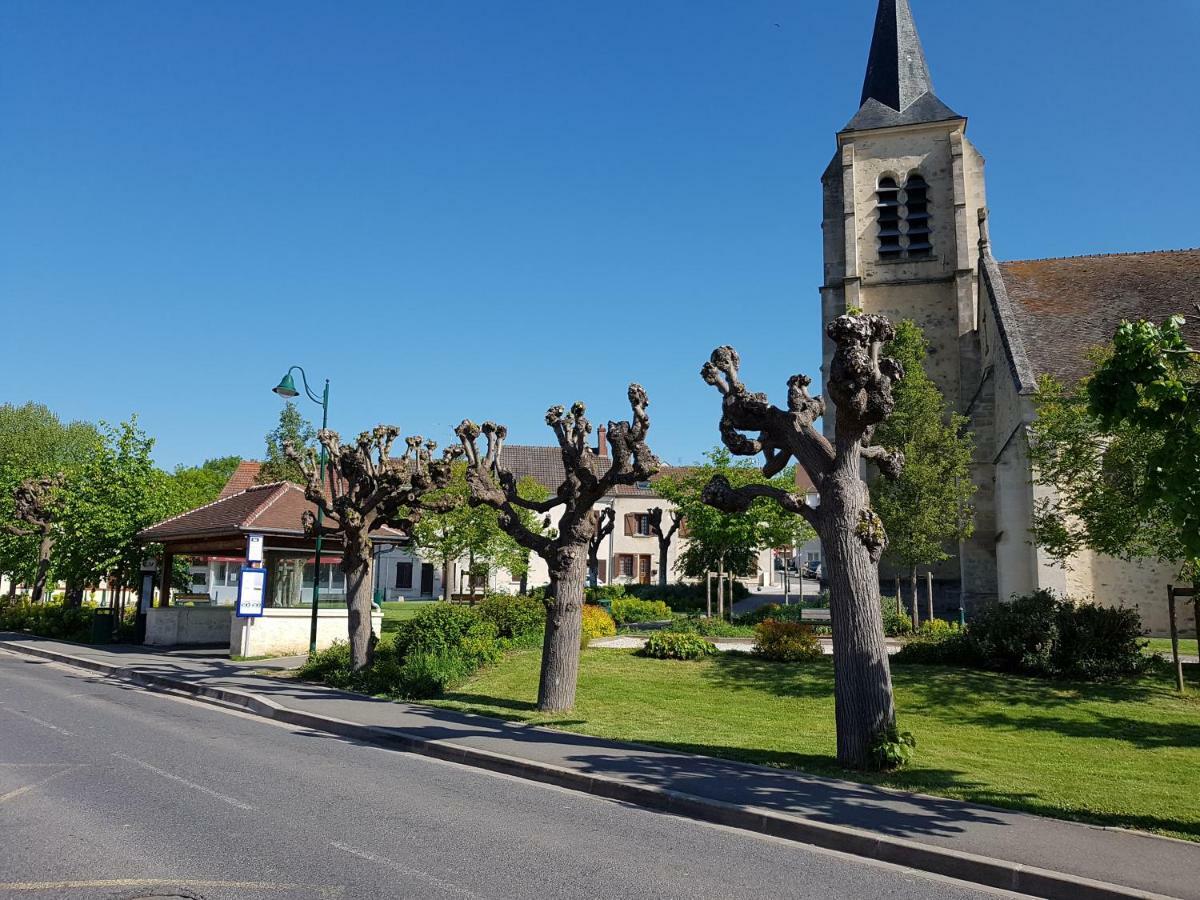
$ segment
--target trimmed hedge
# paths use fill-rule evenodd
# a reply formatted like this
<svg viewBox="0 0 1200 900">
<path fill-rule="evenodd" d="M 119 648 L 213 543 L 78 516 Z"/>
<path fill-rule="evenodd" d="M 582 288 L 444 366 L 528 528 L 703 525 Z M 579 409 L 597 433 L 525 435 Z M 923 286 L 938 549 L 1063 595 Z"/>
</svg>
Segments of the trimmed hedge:
<svg viewBox="0 0 1200 900">
<path fill-rule="evenodd" d="M 899 663 L 960 665 L 1043 677 L 1095 681 L 1131 676 L 1144 672 L 1154 662 L 1142 654 L 1141 623 L 1137 610 L 1112 608 L 1057 598 L 1052 592 L 1044 590 L 989 607 L 972 621 L 965 632 L 952 628 L 911 641 L 893 659 Z"/>
<path fill-rule="evenodd" d="M 697 634 L 690 632 L 659 631 L 653 633 L 648 637 L 645 645 L 638 651 L 639 655 L 660 659 L 691 660 L 698 659 L 718 652 L 714 645 Z"/>
<path fill-rule="evenodd" d="M 527 596 L 493 593 L 486 596 L 475 608 L 480 616 L 494 625 L 499 638 L 509 640 L 520 646 L 535 646 L 540 644 L 545 629 L 546 607 L 543 600 Z"/>
<path fill-rule="evenodd" d="M 631 623 L 656 622 L 672 619 L 672 608 L 662 601 L 641 600 L 636 598 L 620 598 L 612 600 L 612 617 L 619 626 Z"/>
<path fill-rule="evenodd" d="M 775 661 L 788 662 L 811 661 L 822 657 L 823 653 L 819 643 L 811 627 L 805 624 L 768 619 L 756 625 L 756 642 L 752 652 L 762 658 Z"/>
<path fill-rule="evenodd" d="M 616 635 L 616 626 L 612 617 L 601 607 L 594 605 L 585 605 L 582 610 L 581 644 L 585 648 L 591 639 Z"/>
<path fill-rule="evenodd" d="M 44 637 L 84 643 L 90 641 L 92 636 L 92 623 L 96 607 L 87 605 L 77 607 L 54 603 L 33 604 L 18 601 L 7 605 L 0 605 L 0 630 L 21 631 Z M 126 637 L 136 611 L 134 603 L 126 607 L 126 620 L 117 623 L 117 638 Z"/>
</svg>

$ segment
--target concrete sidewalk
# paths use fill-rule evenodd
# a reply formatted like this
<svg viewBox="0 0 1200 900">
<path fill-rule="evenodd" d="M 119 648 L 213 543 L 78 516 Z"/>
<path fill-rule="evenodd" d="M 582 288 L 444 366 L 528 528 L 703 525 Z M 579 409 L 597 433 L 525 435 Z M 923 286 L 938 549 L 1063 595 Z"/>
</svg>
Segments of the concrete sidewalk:
<svg viewBox="0 0 1200 900">
<path fill-rule="evenodd" d="M 288 661 L 234 662 L 144 651 L 134 647 L 90 647 L 0 633 L 0 648 L 64 662 L 161 690 L 177 690 L 315 730 L 455 761 L 705 820 L 738 827 L 1042 897 L 1067 898 L 1170 897 L 1200 900 L 1200 845 L 1116 829 L 1099 828 L 950 800 L 638 745 L 625 744 L 411 704 L 387 702 L 258 672 L 288 666 Z"/>
</svg>

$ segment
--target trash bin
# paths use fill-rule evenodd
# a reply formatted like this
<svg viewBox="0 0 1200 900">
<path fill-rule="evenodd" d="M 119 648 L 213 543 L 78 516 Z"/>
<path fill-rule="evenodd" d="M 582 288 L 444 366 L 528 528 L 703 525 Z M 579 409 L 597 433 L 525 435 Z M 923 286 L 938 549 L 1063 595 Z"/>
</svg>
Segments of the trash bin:
<svg viewBox="0 0 1200 900">
<path fill-rule="evenodd" d="M 110 608 L 95 608 L 93 612 L 91 627 L 90 643 L 97 644 L 111 644 L 115 619 L 114 610 Z"/>
<path fill-rule="evenodd" d="M 597 603 L 607 614 L 612 615 L 612 599 L 607 597 L 603 597 L 598 598 Z"/>
</svg>

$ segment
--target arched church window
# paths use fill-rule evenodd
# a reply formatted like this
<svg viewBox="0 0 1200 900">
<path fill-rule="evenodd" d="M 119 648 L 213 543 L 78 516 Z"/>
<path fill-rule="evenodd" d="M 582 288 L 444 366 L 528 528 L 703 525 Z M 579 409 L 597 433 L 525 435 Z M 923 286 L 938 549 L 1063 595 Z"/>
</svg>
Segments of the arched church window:
<svg viewBox="0 0 1200 900">
<path fill-rule="evenodd" d="M 904 220 L 907 224 L 907 255 L 911 258 L 928 257 L 932 251 L 929 207 L 928 206 L 928 186 L 925 180 L 920 174 L 915 173 L 910 175 L 905 185 L 904 210 Z"/>
<path fill-rule="evenodd" d="M 900 258 L 902 252 L 900 222 L 900 193 L 899 186 L 894 178 L 885 176 L 879 180 L 877 191 L 877 209 L 879 253 L 881 259 L 893 259 Z"/>
<path fill-rule="evenodd" d="M 877 191 L 878 250 L 880 259 L 917 259 L 929 257 L 932 252 L 928 184 L 920 174 L 914 172 L 906 179 L 902 190 L 896 177 L 884 176 L 879 180 Z"/>
</svg>

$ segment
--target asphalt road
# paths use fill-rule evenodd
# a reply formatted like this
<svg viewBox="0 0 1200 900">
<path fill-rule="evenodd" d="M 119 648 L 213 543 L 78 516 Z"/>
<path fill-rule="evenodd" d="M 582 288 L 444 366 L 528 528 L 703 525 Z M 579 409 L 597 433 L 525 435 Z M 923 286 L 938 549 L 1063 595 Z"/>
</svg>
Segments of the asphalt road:
<svg viewBox="0 0 1200 900">
<path fill-rule="evenodd" d="M 81 671 L 0 652 L 0 897 L 111 898 L 420 898 L 901 898 L 951 900 L 1012 895 L 624 805 L 529 782 L 352 742 L 98 679 Z"/>
</svg>

